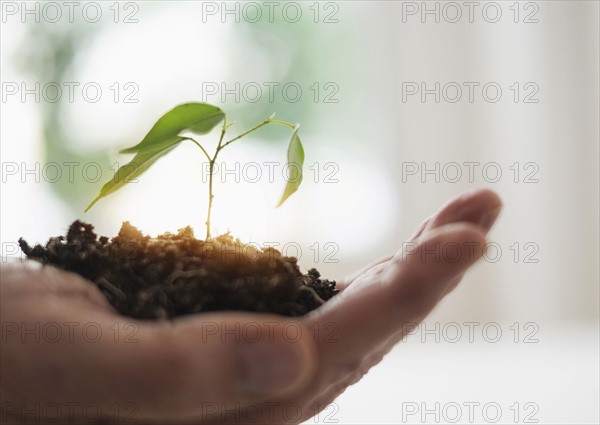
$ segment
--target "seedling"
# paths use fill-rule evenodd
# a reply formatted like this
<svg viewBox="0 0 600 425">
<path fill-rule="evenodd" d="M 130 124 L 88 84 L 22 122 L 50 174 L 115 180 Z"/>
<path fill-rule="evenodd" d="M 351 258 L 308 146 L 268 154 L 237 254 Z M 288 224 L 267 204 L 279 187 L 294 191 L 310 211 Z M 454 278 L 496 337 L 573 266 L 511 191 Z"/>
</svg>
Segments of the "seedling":
<svg viewBox="0 0 600 425">
<path fill-rule="evenodd" d="M 210 239 L 211 213 L 214 196 L 213 187 L 214 166 L 220 152 L 227 146 L 249 134 L 269 124 L 276 124 L 288 127 L 293 131 L 288 147 L 287 156 L 288 169 L 296 172 L 295 176 L 288 176 L 287 182 L 277 207 L 283 204 L 298 188 L 302 180 L 302 168 L 304 161 L 304 150 L 298 134 L 299 125 L 274 119 L 274 114 L 250 129 L 225 142 L 225 133 L 234 123 L 228 123 L 225 113 L 219 108 L 210 104 L 193 102 L 179 105 L 162 116 L 154 125 L 141 142 L 132 147 L 121 150 L 120 153 L 136 153 L 135 157 L 128 163 L 118 169 L 114 177 L 101 188 L 100 192 L 84 211 L 86 212 L 100 199 L 116 191 L 151 167 L 158 159 L 171 151 L 185 140 L 189 140 L 199 147 L 209 162 L 208 212 L 206 222 L 206 240 Z M 218 144 L 212 157 L 200 142 L 184 133 L 190 133 L 201 136 L 205 135 L 215 128 L 221 122 L 223 123 Z"/>
<path fill-rule="evenodd" d="M 230 139 L 224 137 L 231 126 L 222 110 L 215 106 L 203 103 L 186 103 L 176 107 L 162 116 L 154 125 L 141 142 L 119 152 L 136 154 L 131 161 L 117 170 L 114 177 L 101 188 L 100 192 L 85 210 L 87 211 L 100 199 L 116 191 L 148 169 L 156 160 L 187 140 L 197 145 L 208 161 L 209 181 L 205 240 L 197 239 L 189 226 L 179 230 L 177 234 L 167 233 L 154 237 L 147 236 L 128 222 L 124 222 L 117 236 L 110 238 L 96 235 L 92 225 L 76 219 L 70 226 L 66 235 L 51 238 L 45 245 L 31 246 L 21 238 L 19 244 L 27 258 L 77 273 L 95 284 L 115 309 L 122 315 L 139 319 L 169 319 L 196 313 L 234 310 L 278 314 L 288 316 L 301 316 L 318 308 L 338 293 L 336 282 L 322 278 L 315 268 L 304 273 L 300 270 L 297 257 L 288 257 L 272 247 L 259 248 L 251 244 L 245 244 L 228 233 L 211 238 L 211 213 L 213 201 L 213 179 L 217 157 L 224 148 L 264 126 L 276 124 L 291 128 L 292 134 L 287 153 L 289 175 L 278 206 L 285 202 L 298 188 L 301 182 L 304 153 L 298 133 L 298 125 L 274 119 L 274 115 L 246 131 Z M 222 125 L 216 151 L 211 155 L 195 135 L 204 136 L 220 124 Z"/>
</svg>

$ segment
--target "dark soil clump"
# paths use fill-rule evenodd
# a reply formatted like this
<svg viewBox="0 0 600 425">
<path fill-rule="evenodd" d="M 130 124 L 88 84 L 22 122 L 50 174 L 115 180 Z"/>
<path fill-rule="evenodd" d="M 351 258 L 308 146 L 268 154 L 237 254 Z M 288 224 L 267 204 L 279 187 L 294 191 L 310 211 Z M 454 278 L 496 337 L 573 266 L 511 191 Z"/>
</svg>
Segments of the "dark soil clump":
<svg viewBox="0 0 600 425">
<path fill-rule="evenodd" d="M 120 314 L 141 319 L 166 319 L 199 312 L 238 310 L 279 314 L 289 316 L 299 316 L 317 308 L 337 293 L 334 281 L 322 280 L 317 269 L 310 269 L 305 276 L 300 271 L 295 257 L 286 257 L 274 248 L 259 249 L 242 243 L 228 234 L 206 241 L 196 239 L 190 226 L 182 229 L 176 234 L 166 233 L 155 238 L 144 235 L 136 228 L 125 221 L 118 235 L 110 240 L 106 237 L 97 238 L 92 225 L 76 220 L 69 228 L 66 238 L 62 236 L 51 238 L 45 246 L 37 245 L 32 248 L 22 239 L 18 240 L 22 250 L 30 259 L 77 273 L 95 283 Z"/>
</svg>

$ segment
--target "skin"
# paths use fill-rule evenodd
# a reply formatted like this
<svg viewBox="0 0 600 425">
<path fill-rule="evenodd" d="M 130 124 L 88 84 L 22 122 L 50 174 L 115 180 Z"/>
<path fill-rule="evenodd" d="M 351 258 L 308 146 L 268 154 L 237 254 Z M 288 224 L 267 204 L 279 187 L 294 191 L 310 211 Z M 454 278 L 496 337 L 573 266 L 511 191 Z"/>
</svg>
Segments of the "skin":
<svg viewBox="0 0 600 425">
<path fill-rule="evenodd" d="M 449 202 L 422 223 L 402 250 L 369 266 L 340 282 L 341 294 L 310 314 L 296 319 L 270 315 L 236 312 L 214 313 L 188 316 L 171 322 L 145 322 L 119 316 L 95 286 L 77 275 L 48 267 L 33 267 L 27 264 L 2 266 L 0 289 L 2 332 L 1 357 L 1 381 L 2 421 L 8 423 L 48 422 L 79 423 L 100 417 L 102 421 L 125 423 L 300 423 L 324 409 L 349 386 L 355 383 L 421 321 L 460 281 L 464 272 L 483 255 L 487 234 L 500 212 L 501 202 L 497 195 L 487 189 L 465 194 Z M 445 256 L 443 248 L 451 245 L 458 249 Z"/>
</svg>

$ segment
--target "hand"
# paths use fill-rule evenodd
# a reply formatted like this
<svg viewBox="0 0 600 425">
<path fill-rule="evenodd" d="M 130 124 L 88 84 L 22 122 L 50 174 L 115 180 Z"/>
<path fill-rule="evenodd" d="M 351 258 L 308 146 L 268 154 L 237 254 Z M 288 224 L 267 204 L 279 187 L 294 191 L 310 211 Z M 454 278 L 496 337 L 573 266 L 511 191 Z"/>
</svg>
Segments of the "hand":
<svg viewBox="0 0 600 425">
<path fill-rule="evenodd" d="M 76 423 L 98 421 L 125 423 L 276 423 L 300 423 L 326 407 L 349 386 L 355 383 L 428 314 L 444 296 L 456 286 L 464 273 L 483 253 L 486 235 L 500 211 L 501 201 L 492 191 L 484 190 L 469 193 L 450 202 L 423 223 L 402 250 L 341 282 L 342 292 L 322 307 L 301 318 L 239 312 L 222 312 L 188 316 L 169 322 L 138 321 L 118 315 L 95 286 L 77 275 L 50 267 L 10 266 L 2 268 L 0 291 L 2 331 L 1 370 L 2 421 L 7 423 L 50 422 Z"/>
</svg>

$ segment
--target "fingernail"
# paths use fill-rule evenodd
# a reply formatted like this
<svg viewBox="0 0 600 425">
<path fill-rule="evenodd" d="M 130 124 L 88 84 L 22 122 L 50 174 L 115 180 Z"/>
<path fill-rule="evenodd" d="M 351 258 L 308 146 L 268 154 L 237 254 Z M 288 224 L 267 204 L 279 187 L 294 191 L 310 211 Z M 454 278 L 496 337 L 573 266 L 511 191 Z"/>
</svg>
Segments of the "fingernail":
<svg viewBox="0 0 600 425">
<path fill-rule="evenodd" d="M 242 344 L 239 348 L 237 358 L 237 370 L 240 389 L 243 393 L 253 396 L 279 394 L 289 391 L 304 382 L 309 371 L 308 356 L 307 350 L 303 347 L 302 340 L 294 342 L 284 342 L 278 341 L 271 343 L 262 342 Z"/>
<path fill-rule="evenodd" d="M 483 227 L 487 233 L 490 229 L 491 229 L 499 214 L 502 208 L 503 207 L 499 206 L 497 207 L 489 210 L 484 213 L 481 218 L 479 223 L 481 227 Z"/>
</svg>

